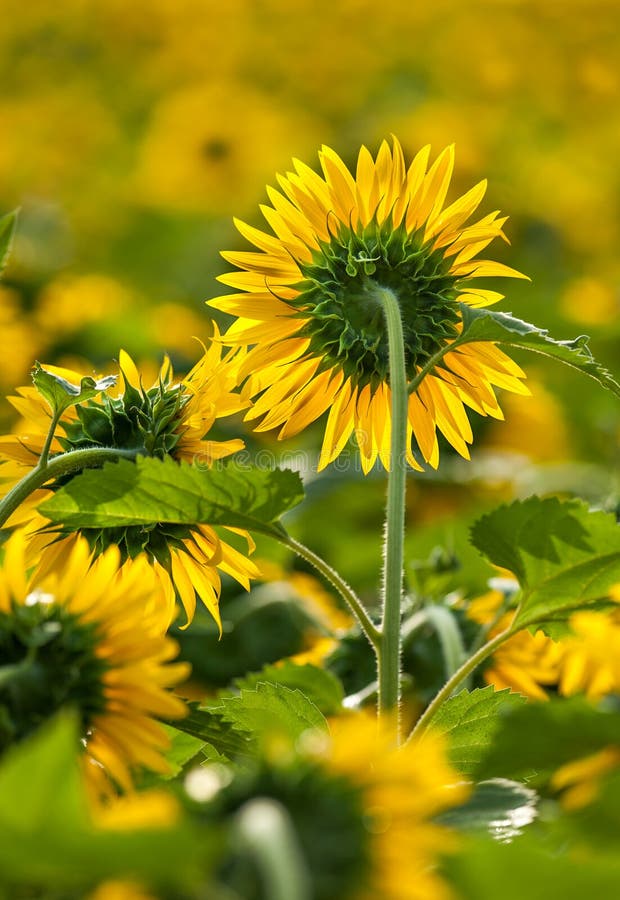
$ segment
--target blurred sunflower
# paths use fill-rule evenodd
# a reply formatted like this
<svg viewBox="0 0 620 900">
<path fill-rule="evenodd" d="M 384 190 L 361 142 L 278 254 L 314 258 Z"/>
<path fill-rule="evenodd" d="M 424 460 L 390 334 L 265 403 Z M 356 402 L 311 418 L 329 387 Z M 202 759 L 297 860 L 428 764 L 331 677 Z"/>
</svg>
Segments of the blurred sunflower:
<svg viewBox="0 0 620 900">
<path fill-rule="evenodd" d="M 442 739 L 428 731 L 423 740 L 411 741 L 399 748 L 394 747 L 392 735 L 388 729 L 381 730 L 373 717 L 361 714 L 330 721 L 332 739 L 325 754 L 325 764 L 330 771 L 352 781 L 361 794 L 367 840 L 368 870 L 353 897 L 357 900 L 369 900 L 378 897 L 388 900 L 441 900 L 452 895 L 435 870 L 435 857 L 451 848 L 453 836 L 448 830 L 433 823 L 432 819 L 445 809 L 457 805 L 466 799 L 469 789 L 447 762 Z"/>
<path fill-rule="evenodd" d="M 539 630 L 534 635 L 528 630 L 523 630 L 514 635 L 496 649 L 483 674 L 484 680 L 499 690 L 509 688 L 533 699 L 542 700 L 548 699 L 545 688 L 557 686 L 560 670 L 561 646 Z M 506 598 L 500 590 L 492 590 L 471 601 L 467 608 L 467 617 L 484 626 L 491 626 L 486 637 L 491 638 L 508 627 L 514 615 L 514 608 L 500 613 Z"/>
<path fill-rule="evenodd" d="M 495 651 L 488 666 L 484 671 L 484 679 L 499 689 L 510 688 L 534 699 L 548 699 L 547 689 L 557 690 L 562 697 L 582 693 L 591 699 L 597 699 L 607 694 L 620 691 L 620 610 L 613 609 L 609 612 L 584 610 L 573 613 L 568 620 L 569 632 L 556 642 L 539 630 L 533 634 L 527 630 L 517 632 Z M 468 617 L 484 625 L 492 624 L 487 636 L 492 637 L 509 626 L 514 613 L 513 608 L 498 616 L 504 599 L 501 591 L 491 591 L 470 603 L 467 612 Z"/>
<path fill-rule="evenodd" d="M 116 397 L 105 395 L 70 408 L 62 417 L 50 450 L 52 454 L 86 447 L 101 446 L 135 449 L 139 453 L 162 458 L 166 456 L 208 466 L 244 447 L 240 439 L 220 441 L 204 439 L 217 418 L 234 413 L 247 405 L 233 390 L 236 383 L 236 361 L 229 356 L 221 357 L 221 345 L 215 339 L 185 379 L 176 382 L 169 360 L 165 359 L 155 383 L 146 390 L 133 360 L 122 350 L 119 358 L 124 390 Z M 185 610 L 188 625 L 194 614 L 197 594 L 221 628 L 218 605 L 221 584 L 219 571 L 228 573 L 248 589 L 249 579 L 258 575 L 257 567 L 208 525 L 200 524 L 190 526 L 154 523 L 150 526 L 81 529 L 96 557 L 111 545 L 119 546 L 121 562 L 127 567 L 144 554 L 151 562 L 166 600 L 169 622 L 174 618 L 175 590 Z M 24 468 L 36 465 L 50 425 L 50 411 L 45 400 L 34 388 L 23 387 L 9 400 L 23 418 L 16 434 L 0 437 L 0 457 L 9 460 L 8 471 L 15 479 L 24 475 Z M 33 510 L 54 484 L 32 494 L 30 502 L 11 523 L 31 517 L 30 560 L 38 562 L 38 576 L 63 567 L 68 550 L 79 538 L 74 532 L 50 531 L 48 522 Z M 74 372 L 47 368 L 78 384 L 81 376 Z M 246 540 L 250 553 L 254 545 L 247 532 L 229 529 Z"/>
<path fill-rule="evenodd" d="M 283 806 L 293 822 L 311 879 L 311 896 L 316 900 L 376 900 L 446 900 L 453 895 L 436 871 L 436 857 L 450 849 L 456 841 L 454 833 L 432 820 L 445 809 L 462 803 L 469 790 L 447 762 L 442 738 L 430 732 L 422 740 L 396 749 L 388 729 L 379 730 L 376 718 L 361 713 L 330 720 L 330 734 L 309 732 L 293 748 L 280 740 L 268 743 L 266 757 L 255 771 L 236 775 L 219 764 L 199 770 L 200 778 L 187 777 L 186 787 L 191 797 L 201 779 L 219 786 L 207 795 L 205 813 L 221 827 L 223 821 L 234 821 L 239 810 L 256 797 L 267 798 Z M 229 857 L 222 861 L 222 876 L 227 886 L 244 898 L 257 898 L 256 885 L 243 878 L 243 869 Z"/>
<path fill-rule="evenodd" d="M 176 654 L 177 644 L 165 636 L 166 612 L 156 601 L 155 574 L 145 559 L 137 560 L 132 567 L 119 573 L 120 551 L 112 546 L 93 562 L 87 541 L 79 538 L 64 558 L 64 567 L 42 579 L 27 580 L 26 536 L 20 529 L 6 543 L 4 566 L 0 574 L 0 750 L 23 738 L 62 707 L 73 706 L 80 714 L 86 776 L 96 792 L 106 786 L 106 774 L 125 790 L 132 787 L 132 769 L 142 766 L 162 774 L 169 771 L 163 753 L 170 743 L 156 717 L 173 718 L 185 715 L 185 704 L 168 689 L 187 677 L 189 666 L 185 663 L 167 664 Z"/>
<path fill-rule="evenodd" d="M 241 270 L 220 276 L 220 280 L 241 292 L 208 301 L 213 307 L 238 317 L 225 335 L 227 345 L 252 346 L 239 370 L 248 396 L 260 395 L 245 418 L 261 420 L 256 431 L 280 427 L 279 439 L 295 435 L 329 409 L 318 469 L 334 461 L 355 431 L 365 473 L 379 459 L 388 468 L 391 434 L 391 400 L 387 335 L 378 289 L 389 289 L 397 298 L 402 311 L 407 374 L 410 380 L 457 336 L 462 326 L 458 302 L 482 307 L 500 300 L 501 293 L 467 286 L 472 279 L 484 276 L 526 277 L 501 263 L 473 258 L 496 237 L 503 237 L 504 218 L 493 212 L 468 226 L 463 225 L 485 196 L 485 180 L 443 209 L 454 165 L 454 147 L 446 148 L 428 169 L 429 147 L 422 149 L 407 169 L 400 144 L 394 137 L 392 150 L 384 141 L 375 160 L 364 146 L 359 153 L 355 177 L 333 150 L 325 146 L 319 155 L 324 177 L 295 159 L 294 171 L 279 179 L 281 191 L 267 188 L 272 206 L 261 207 L 274 236 L 237 220 L 237 228 L 260 252 L 224 252 L 223 257 Z M 461 455 L 469 457 L 467 444 L 474 440 L 464 406 L 484 415 L 503 418 L 493 387 L 527 395 L 521 369 L 492 343 L 470 343 L 449 352 L 409 397 L 408 462 L 419 469 L 410 444 L 414 437 L 423 459 L 435 468 L 438 464 L 437 428 Z"/>
</svg>

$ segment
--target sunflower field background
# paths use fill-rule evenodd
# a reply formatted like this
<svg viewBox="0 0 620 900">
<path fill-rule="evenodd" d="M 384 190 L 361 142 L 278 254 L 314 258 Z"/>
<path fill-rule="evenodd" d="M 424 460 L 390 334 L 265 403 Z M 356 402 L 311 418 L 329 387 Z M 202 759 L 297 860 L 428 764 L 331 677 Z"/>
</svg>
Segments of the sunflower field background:
<svg viewBox="0 0 620 900">
<path fill-rule="evenodd" d="M 265 229 L 259 206 L 297 158 L 318 171 L 318 149 L 331 146 L 353 173 L 362 144 L 374 155 L 396 135 L 408 162 L 427 143 L 433 159 L 454 142 L 456 160 L 446 206 L 488 178 L 481 216 L 497 209 L 510 216 L 492 257 L 532 280 L 485 279 L 483 288 L 506 291 L 500 308 L 566 342 L 587 333 L 599 382 L 620 377 L 620 33 L 618 0 L 482 0 L 424 3 L 304 0 L 169 0 L 4 1 L 0 26 L 0 216 L 19 207 L 17 225 L 4 218 L 0 234 L 7 260 L 0 284 L 1 390 L 0 423 L 0 490 L 11 488 L 31 453 L 54 456 L 108 445 L 132 447 L 149 435 L 163 469 L 118 462 L 127 491 L 137 468 L 152 495 L 181 487 L 172 469 L 184 462 L 195 516 L 138 534 L 117 520 L 103 545 L 79 497 L 52 543 L 44 519 L 69 489 L 72 469 L 64 471 L 39 511 L 28 500 L 1 531 L 4 558 L 0 584 L 0 897 L 105 900 L 449 900 L 531 897 L 616 897 L 620 891 L 620 671 L 619 400 L 612 390 L 540 353 L 511 348 L 532 396 L 498 390 L 505 421 L 469 413 L 473 443 L 468 461 L 440 434 L 440 465 L 407 475 L 402 654 L 402 718 L 407 732 L 471 653 L 509 627 L 518 592 L 530 591 L 530 619 L 460 683 L 418 738 L 399 749 L 371 720 L 378 688 L 373 650 L 330 576 L 294 551 L 300 543 L 333 567 L 376 623 L 380 607 L 386 474 L 378 463 L 366 474 L 353 440 L 331 465 L 316 471 L 328 412 L 285 440 L 245 419 L 251 398 L 234 381 L 235 354 L 217 343 L 231 325 L 220 277 L 248 247 L 233 219 Z M 44 665 L 34 681 L 22 679 L 20 640 Z M 50 634 L 66 633 L 70 678 L 50 650 Z M 45 446 L 49 410 L 55 408 L 65 431 Z M 214 496 L 237 517 L 200 518 Z M 292 541 L 273 540 L 282 514 Z M 121 484 L 112 478 L 107 502 L 118 502 Z M 219 461 L 238 465 L 238 483 Z M 152 565 L 134 560 L 146 547 Z"/>
</svg>

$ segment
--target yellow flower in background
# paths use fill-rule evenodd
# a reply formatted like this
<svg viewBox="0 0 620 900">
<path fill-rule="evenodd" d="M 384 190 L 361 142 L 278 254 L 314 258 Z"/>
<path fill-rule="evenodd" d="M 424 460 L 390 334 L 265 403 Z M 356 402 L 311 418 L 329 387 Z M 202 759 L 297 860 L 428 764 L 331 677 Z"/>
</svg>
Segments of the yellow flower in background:
<svg viewBox="0 0 620 900">
<path fill-rule="evenodd" d="M 0 333 L 2 337 L 2 364 L 0 368 L 0 385 L 7 387 L 11 386 L 24 377 L 31 366 L 33 357 L 41 350 L 43 343 L 41 334 L 37 327 L 21 308 L 17 292 L 0 284 Z"/>
<path fill-rule="evenodd" d="M 119 573 L 120 552 L 112 546 L 93 562 L 87 541 L 80 539 L 65 555 L 62 567 L 45 577 L 27 581 L 26 535 L 20 530 L 8 540 L 0 582 L 0 653 L 3 678 L 0 686 L 1 742 L 3 748 L 25 737 L 59 709 L 70 705 L 78 710 L 81 720 L 85 772 L 95 790 L 104 786 L 107 775 L 125 790 L 132 787 L 132 769 L 141 766 L 163 774 L 169 771 L 163 754 L 170 742 L 156 717 L 174 718 L 185 715 L 185 704 L 168 690 L 190 674 L 187 663 L 170 663 L 177 651 L 177 644 L 166 636 L 167 612 L 157 600 L 156 578 L 145 558 Z"/>
<path fill-rule="evenodd" d="M 184 460 L 206 467 L 244 447 L 240 439 L 221 441 L 206 438 L 216 419 L 234 413 L 248 405 L 234 392 L 237 362 L 230 354 L 222 358 L 220 343 L 214 339 L 187 377 L 176 383 L 169 360 L 165 360 L 155 383 L 146 390 L 133 360 L 121 350 L 119 361 L 124 387 L 117 397 L 106 396 L 70 408 L 63 416 L 51 447 L 52 454 L 96 445 L 138 448 L 147 455 Z M 174 618 L 176 596 L 181 600 L 189 624 L 194 615 L 197 594 L 221 628 L 219 610 L 220 572 L 226 572 L 248 589 L 250 579 L 258 575 L 257 566 L 206 523 L 190 526 L 153 523 L 151 527 L 136 526 L 107 529 L 81 529 L 96 557 L 112 544 L 119 547 L 124 568 L 145 554 L 152 564 L 165 598 L 169 623 Z M 3 456 L 15 481 L 37 462 L 50 424 L 50 412 L 46 402 L 34 388 L 25 387 L 9 400 L 23 417 L 16 433 L 0 438 L 0 460 Z M 75 533 L 50 534 L 45 528 L 49 523 L 33 510 L 50 489 L 46 487 L 35 493 L 10 521 L 12 525 L 31 517 L 29 554 L 40 576 L 61 569 L 70 547 L 79 540 Z M 247 532 L 226 528 L 246 542 L 250 553 L 254 545 Z M 80 382 L 80 374 L 53 369 L 71 382 Z"/>
<path fill-rule="evenodd" d="M 528 381 L 532 394 L 532 398 L 523 398 L 510 394 L 502 401 L 507 418 L 506 423 L 498 424 L 493 422 L 485 438 L 485 442 L 489 447 L 520 453 L 536 461 L 542 462 L 562 460 L 570 457 L 572 450 L 572 441 L 566 415 L 559 400 L 545 387 L 542 381 L 530 375 Z"/>
<path fill-rule="evenodd" d="M 402 310 L 408 378 L 414 378 L 435 353 L 456 338 L 462 325 L 458 302 L 484 307 L 502 298 L 497 292 L 469 286 L 470 280 L 484 276 L 525 277 L 501 263 L 474 258 L 496 237 L 503 237 L 504 218 L 494 211 L 470 225 L 464 225 L 481 202 L 487 186 L 483 180 L 458 200 L 444 208 L 454 163 L 454 147 L 446 148 L 429 168 L 429 147 L 422 149 L 407 168 L 400 145 L 395 138 L 391 149 L 384 141 L 375 159 L 362 147 L 354 176 L 335 152 L 326 146 L 319 155 L 323 176 L 296 160 L 293 171 L 279 178 L 281 190 L 267 188 L 271 205 L 261 209 L 274 234 L 268 234 L 237 220 L 239 232 L 259 249 L 252 252 L 226 252 L 222 255 L 241 270 L 219 277 L 239 292 L 209 301 L 212 306 L 237 317 L 224 338 L 232 346 L 252 346 L 239 370 L 249 396 L 260 395 L 245 418 L 259 419 L 258 432 L 280 427 L 279 439 L 294 436 L 329 410 L 318 469 L 334 461 L 354 432 L 366 473 L 378 458 L 388 467 L 391 435 L 387 334 L 375 287 L 389 287 L 397 297 Z M 437 429 L 466 459 L 473 436 L 464 407 L 485 415 L 503 418 L 493 387 L 527 395 L 521 369 L 493 344 L 465 344 L 449 353 L 409 398 L 409 463 L 419 468 L 410 444 L 414 438 L 423 459 L 435 468 L 438 464 Z"/>
<path fill-rule="evenodd" d="M 560 296 L 560 307 L 563 313 L 571 320 L 593 326 L 605 326 L 611 321 L 616 321 L 620 312 L 620 296 L 610 283 L 598 278 L 590 277 L 580 277 L 569 282 Z"/>
<path fill-rule="evenodd" d="M 589 756 L 573 761 L 562 766 L 554 773 L 550 783 L 552 788 L 561 792 L 561 801 L 564 808 L 570 810 L 579 809 L 591 803 L 598 796 L 601 778 L 608 773 L 618 769 L 620 762 L 620 748 L 616 746 L 609 746 L 598 752 Z"/>
<path fill-rule="evenodd" d="M 120 282 L 106 275 L 92 273 L 85 275 L 67 276 L 56 279 L 47 284 L 37 299 L 34 318 L 38 326 L 43 332 L 61 336 L 74 333 L 91 323 L 107 319 L 119 319 L 135 302 L 135 297 L 132 291 Z"/>
<path fill-rule="evenodd" d="M 218 83 L 195 84 L 163 96 L 153 113 L 152 120 L 143 140 L 134 181 L 136 199 L 148 205 L 186 212 L 228 213 L 235 205 L 248 206 L 258 187 L 273 169 L 285 162 L 294 133 L 296 146 L 313 144 L 320 129 L 306 113 L 284 109 L 268 95 L 245 84 L 232 80 Z"/>
<path fill-rule="evenodd" d="M 105 881 L 86 897 L 86 900 L 156 900 L 156 896 L 148 892 L 136 882 L 124 880 Z"/>
<path fill-rule="evenodd" d="M 570 617 L 569 624 L 572 633 L 561 641 L 562 651 L 562 660 L 558 688 L 560 693 L 567 696 L 582 692 L 591 699 L 597 699 L 609 693 L 620 691 L 620 612 L 615 610 L 611 613 L 584 610 L 575 613 Z"/>
<path fill-rule="evenodd" d="M 528 630 L 517 632 L 494 652 L 489 665 L 484 671 L 484 680 L 499 689 L 510 688 L 533 699 L 544 700 L 548 698 L 547 689 L 555 689 L 562 697 L 582 693 L 591 699 L 597 699 L 607 694 L 620 691 L 620 611 L 614 609 L 609 612 L 583 610 L 573 613 L 568 619 L 569 633 L 556 642 L 539 630 L 533 634 Z M 470 602 L 467 611 L 467 617 L 483 625 L 492 624 L 488 636 L 492 637 L 508 627 L 514 615 L 513 609 L 499 615 L 504 598 L 500 591 L 494 590 Z"/>
<path fill-rule="evenodd" d="M 428 731 L 423 740 L 410 742 L 401 748 L 394 747 L 391 731 L 379 727 L 374 717 L 361 713 L 330 721 L 331 739 L 318 747 L 317 758 L 329 772 L 351 782 L 359 790 L 367 843 L 365 864 L 358 864 L 359 883 L 350 895 L 357 900 L 444 900 L 453 895 L 434 869 L 436 857 L 454 845 L 455 837 L 449 830 L 434 823 L 433 818 L 446 809 L 466 800 L 469 790 L 447 762 L 443 740 Z"/>
</svg>

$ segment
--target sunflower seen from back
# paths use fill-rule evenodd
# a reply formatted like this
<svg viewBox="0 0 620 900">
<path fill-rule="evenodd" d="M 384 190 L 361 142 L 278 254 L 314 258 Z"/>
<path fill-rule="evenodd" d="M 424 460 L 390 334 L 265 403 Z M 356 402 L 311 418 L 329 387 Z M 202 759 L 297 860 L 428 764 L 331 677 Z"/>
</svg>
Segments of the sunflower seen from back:
<svg viewBox="0 0 620 900">
<path fill-rule="evenodd" d="M 220 341 L 213 340 L 185 379 L 176 380 L 169 360 L 165 360 L 154 383 L 147 389 L 133 360 L 122 350 L 118 359 L 123 384 L 117 396 L 104 395 L 71 407 L 63 413 L 50 448 L 52 454 L 99 446 L 135 450 L 136 454 L 189 462 L 206 467 L 244 447 L 242 440 L 209 440 L 209 431 L 218 418 L 235 413 L 247 405 L 236 392 L 237 364 L 234 353 L 222 356 Z M 222 572 L 229 574 L 246 588 L 259 571 L 246 554 L 234 546 L 233 532 L 253 551 L 251 535 L 233 528 L 219 531 L 207 524 L 181 525 L 162 523 L 114 528 L 83 528 L 78 532 L 51 525 L 35 508 L 57 486 L 53 481 L 32 495 L 8 524 L 26 523 L 31 537 L 28 550 L 30 564 L 37 563 L 38 577 L 62 570 L 68 553 L 81 536 L 87 539 L 95 559 L 110 546 L 119 547 L 121 565 L 126 568 L 143 555 L 151 563 L 166 604 L 169 623 L 174 619 L 176 598 L 180 600 L 189 623 L 194 615 L 197 595 L 220 626 L 219 599 Z M 47 401 L 32 387 L 22 387 L 9 400 L 22 417 L 14 434 L 0 437 L 0 459 L 6 461 L 0 470 L 16 481 L 38 462 L 52 418 Z M 71 382 L 80 382 L 81 375 L 67 370 L 52 370 Z"/>
<path fill-rule="evenodd" d="M 131 789 L 135 770 L 143 767 L 159 773 L 170 772 L 164 755 L 171 742 L 159 720 L 185 716 L 185 703 L 169 689 L 189 676 L 189 664 L 172 661 L 178 650 L 176 642 L 166 636 L 167 613 L 157 589 L 155 572 L 143 556 L 130 568 L 119 571 L 120 551 L 112 546 L 93 562 L 87 541 L 79 537 L 65 555 L 63 567 L 43 577 L 27 578 L 27 537 L 21 528 L 7 541 L 0 576 L 0 753 L 28 736 L 58 711 L 69 706 L 79 713 L 85 775 L 95 794 L 109 790 L 110 779 L 125 790 Z"/>
<path fill-rule="evenodd" d="M 238 292 L 209 301 L 211 306 L 237 317 L 224 338 L 229 345 L 250 347 L 239 372 L 248 395 L 257 398 L 245 418 L 258 419 L 257 432 L 279 428 L 279 439 L 292 437 L 329 410 L 318 467 L 322 469 L 338 457 L 354 433 L 365 473 L 380 459 L 388 469 L 391 437 L 391 402 L 387 332 L 376 288 L 387 288 L 397 296 L 402 315 L 407 375 L 410 382 L 435 354 L 455 339 L 462 327 L 459 302 L 482 308 L 503 298 L 499 292 L 472 287 L 470 281 L 483 276 L 527 277 L 500 263 L 476 257 L 495 237 L 503 237 L 505 218 L 494 212 L 466 225 L 486 193 L 484 180 L 450 205 L 444 206 L 454 164 L 454 148 L 448 146 L 429 167 L 429 146 L 421 150 L 407 168 L 400 143 L 394 138 L 392 148 L 384 141 L 375 158 L 362 146 L 354 175 L 334 151 L 325 146 L 319 154 L 322 176 L 295 159 L 294 171 L 278 177 L 281 190 L 267 189 L 271 204 L 260 207 L 273 235 L 236 220 L 239 231 L 257 250 L 221 254 L 239 270 L 219 277 Z M 437 430 L 466 459 L 473 435 L 464 407 L 499 419 L 503 418 L 494 388 L 528 395 L 522 370 L 493 343 L 467 343 L 449 352 L 408 398 L 408 462 L 420 469 L 413 447 L 414 440 L 422 460 L 437 468 L 439 456 Z"/>
</svg>

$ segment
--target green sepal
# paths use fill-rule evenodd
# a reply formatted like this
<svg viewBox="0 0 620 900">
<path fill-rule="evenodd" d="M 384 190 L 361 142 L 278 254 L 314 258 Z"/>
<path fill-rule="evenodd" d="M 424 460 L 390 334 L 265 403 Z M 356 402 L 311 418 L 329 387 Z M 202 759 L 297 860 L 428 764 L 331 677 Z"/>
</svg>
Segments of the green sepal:
<svg viewBox="0 0 620 900">
<path fill-rule="evenodd" d="M 82 377 L 79 385 L 72 383 L 60 376 L 46 369 L 36 362 L 32 374 L 33 383 L 37 390 L 45 399 L 49 405 L 54 416 L 59 416 L 67 409 L 74 405 L 90 399 L 114 386 L 117 380 L 116 376 L 112 375 L 97 380 L 89 376 Z"/>
</svg>

